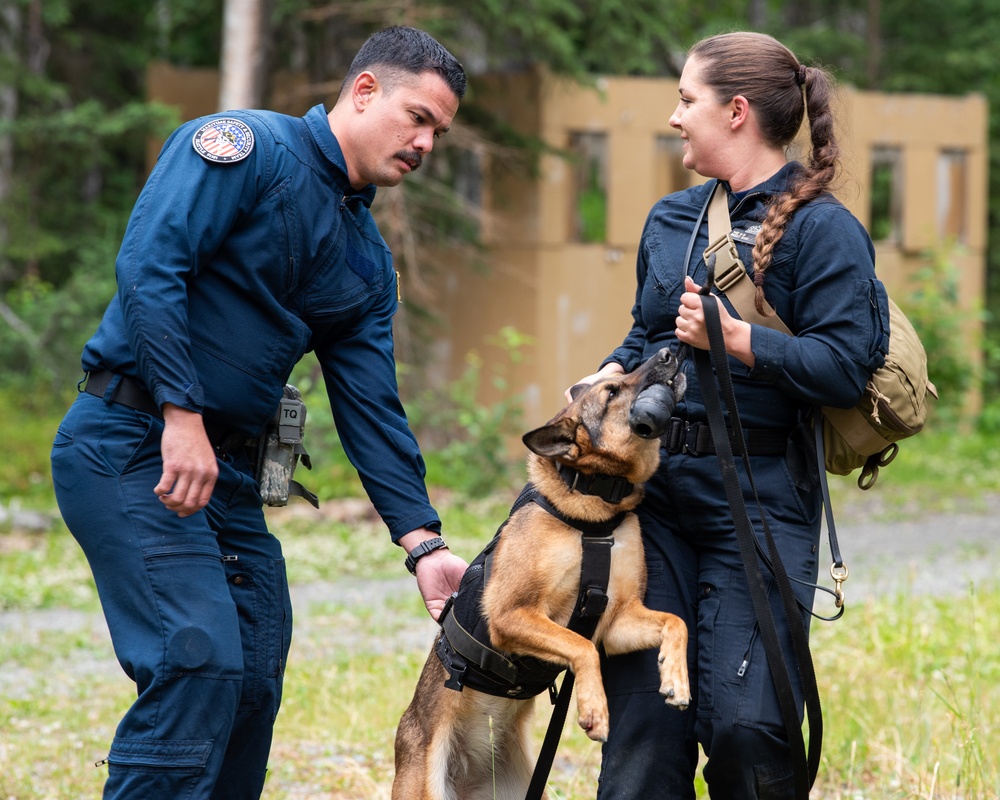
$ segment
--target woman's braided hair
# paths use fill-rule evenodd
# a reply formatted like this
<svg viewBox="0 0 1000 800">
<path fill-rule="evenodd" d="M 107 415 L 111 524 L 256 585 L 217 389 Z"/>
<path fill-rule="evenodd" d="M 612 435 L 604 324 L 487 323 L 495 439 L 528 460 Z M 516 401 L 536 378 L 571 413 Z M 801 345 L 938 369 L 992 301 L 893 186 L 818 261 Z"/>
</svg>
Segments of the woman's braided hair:
<svg viewBox="0 0 1000 800">
<path fill-rule="evenodd" d="M 689 51 L 689 57 L 698 59 L 702 78 L 715 91 L 718 101 L 724 103 L 739 95 L 744 96 L 754 108 L 761 133 L 770 144 L 785 147 L 792 143 L 808 110 L 811 152 L 805 168 L 788 191 L 773 198 L 753 249 L 753 262 L 757 310 L 763 314 L 764 300 L 762 286 L 765 272 L 771 263 L 774 251 L 792 214 L 800 207 L 827 191 L 836 175 L 840 152 L 835 136 L 831 102 L 833 79 L 823 68 L 802 66 L 790 50 L 771 36 L 748 31 L 713 36 L 699 42 Z"/>
</svg>

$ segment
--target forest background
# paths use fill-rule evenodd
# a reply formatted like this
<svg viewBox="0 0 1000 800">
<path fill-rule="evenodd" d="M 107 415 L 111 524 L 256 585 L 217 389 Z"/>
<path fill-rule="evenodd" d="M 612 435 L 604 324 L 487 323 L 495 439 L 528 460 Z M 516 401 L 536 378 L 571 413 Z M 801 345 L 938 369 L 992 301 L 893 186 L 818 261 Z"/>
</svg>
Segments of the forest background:
<svg viewBox="0 0 1000 800">
<path fill-rule="evenodd" d="M 252 75 L 250 99 L 268 98 L 274 76 L 289 69 L 306 74 L 317 97 L 333 98 L 355 49 L 372 30 L 390 23 L 414 24 L 430 30 L 451 48 L 470 71 L 472 89 L 456 125 L 463 132 L 442 150 L 488 146 L 512 160 L 528 164 L 540 145 L 505 130 L 475 99 L 476 74 L 538 66 L 585 81 L 597 74 L 678 76 L 687 47 L 703 35 L 734 28 L 771 32 L 794 49 L 804 62 L 830 66 L 839 81 L 866 90 L 952 94 L 983 93 L 990 105 L 989 233 L 983 370 L 974 375 L 948 326 L 956 321 L 947 271 L 938 270 L 924 289 L 924 317 L 937 317 L 935 331 L 925 331 L 936 380 L 960 408 L 963 390 L 982 389 L 987 420 L 1000 393 L 1000 331 L 996 311 L 1000 298 L 1000 163 L 1000 0 L 956 0 L 945 13 L 931 0 L 764 0 L 661 3 L 653 0 L 484 0 L 472 4 L 457 0 L 363 0 L 335 3 L 307 0 L 0 0 L 0 365 L 0 390 L 10 390 L 12 403 L 63 402 L 80 377 L 79 353 L 114 291 L 113 263 L 127 218 L 146 174 L 146 142 L 167 134 L 179 121 L 172 110 L 146 101 L 145 73 L 153 58 L 191 67 L 219 67 L 238 32 L 254 27 L 258 42 L 251 59 L 227 67 Z M 469 211 L 455 190 L 460 169 L 423 170 L 392 192 L 409 193 L 408 214 L 386 214 L 379 222 L 405 274 L 419 274 L 421 249 L 408 244 L 430 239 L 475 251 L 475 227 L 454 222 Z M 411 402 L 431 388 L 421 382 L 421 332 L 433 318 L 433 297 L 406 306 L 400 318 L 404 393 Z"/>
</svg>

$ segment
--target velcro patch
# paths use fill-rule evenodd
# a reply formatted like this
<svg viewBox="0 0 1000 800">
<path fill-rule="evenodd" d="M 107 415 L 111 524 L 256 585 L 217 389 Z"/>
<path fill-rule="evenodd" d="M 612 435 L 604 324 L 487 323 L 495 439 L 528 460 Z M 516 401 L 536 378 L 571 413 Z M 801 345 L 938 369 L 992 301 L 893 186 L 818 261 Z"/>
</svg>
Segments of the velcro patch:
<svg viewBox="0 0 1000 800">
<path fill-rule="evenodd" d="M 732 230 L 732 238 L 737 241 L 752 245 L 755 243 L 757 234 L 760 232 L 762 226 L 759 224 L 755 224 L 744 230 L 736 229 Z"/>
<path fill-rule="evenodd" d="M 209 161 L 219 163 L 235 163 L 245 158 L 252 152 L 254 145 L 254 136 L 250 127 L 238 119 L 230 118 L 217 118 L 203 125 L 194 134 L 192 144 L 197 153 Z"/>
</svg>

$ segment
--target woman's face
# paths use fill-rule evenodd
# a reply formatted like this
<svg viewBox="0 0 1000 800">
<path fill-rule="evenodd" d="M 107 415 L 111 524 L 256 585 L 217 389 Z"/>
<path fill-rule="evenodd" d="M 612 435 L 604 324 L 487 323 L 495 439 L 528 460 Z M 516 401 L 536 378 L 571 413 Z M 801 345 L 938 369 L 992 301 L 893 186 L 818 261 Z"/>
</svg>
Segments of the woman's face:
<svg viewBox="0 0 1000 800">
<path fill-rule="evenodd" d="M 686 168 L 696 171 L 702 176 L 728 179 L 729 175 L 721 174 L 726 149 L 730 142 L 732 117 L 729 103 L 721 103 L 712 89 L 702 81 L 700 64 L 696 58 L 688 59 L 681 76 L 679 88 L 680 98 L 678 105 L 669 120 L 669 124 L 680 132 L 683 142 L 683 163 Z"/>
</svg>

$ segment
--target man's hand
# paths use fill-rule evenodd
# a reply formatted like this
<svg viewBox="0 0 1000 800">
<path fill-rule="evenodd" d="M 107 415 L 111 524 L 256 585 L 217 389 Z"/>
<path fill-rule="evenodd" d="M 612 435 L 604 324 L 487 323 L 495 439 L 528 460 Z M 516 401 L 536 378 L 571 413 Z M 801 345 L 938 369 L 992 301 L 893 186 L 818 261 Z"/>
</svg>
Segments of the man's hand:
<svg viewBox="0 0 1000 800">
<path fill-rule="evenodd" d="M 423 556 L 416 562 L 416 571 L 417 585 L 428 611 L 434 620 L 438 620 L 445 605 L 453 593 L 458 591 L 461 579 L 468 565 L 464 560 L 453 554 L 447 549 L 437 549 Z M 408 553 L 421 542 L 440 535 L 426 529 L 419 529 L 406 534 L 399 539 L 399 543 Z"/>
<path fill-rule="evenodd" d="M 215 452 L 207 437 L 201 415 L 168 403 L 163 406 L 165 426 L 161 442 L 161 453 L 163 464 L 163 473 L 154 491 L 164 505 L 182 517 L 187 517 L 205 507 L 210 500 L 218 474 L 218 466 Z"/>
</svg>

